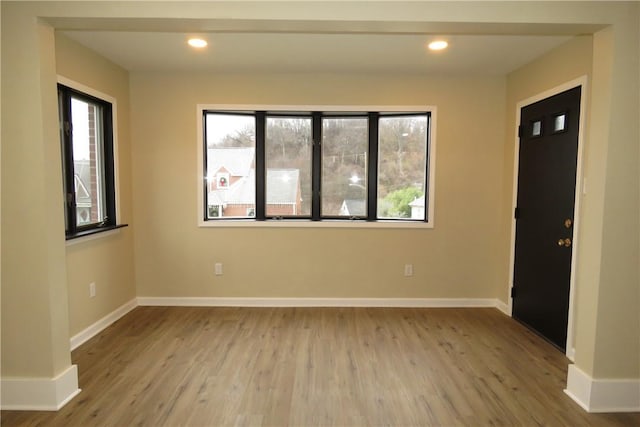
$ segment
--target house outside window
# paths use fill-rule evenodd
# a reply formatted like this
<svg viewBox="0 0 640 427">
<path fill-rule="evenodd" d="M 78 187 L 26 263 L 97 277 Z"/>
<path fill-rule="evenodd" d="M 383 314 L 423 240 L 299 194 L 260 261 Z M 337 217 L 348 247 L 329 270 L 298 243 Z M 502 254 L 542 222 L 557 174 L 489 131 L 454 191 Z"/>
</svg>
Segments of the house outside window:
<svg viewBox="0 0 640 427">
<path fill-rule="evenodd" d="M 229 187 L 229 174 L 227 173 L 217 173 L 216 178 L 216 187 L 219 189 L 228 189 Z"/>
</svg>

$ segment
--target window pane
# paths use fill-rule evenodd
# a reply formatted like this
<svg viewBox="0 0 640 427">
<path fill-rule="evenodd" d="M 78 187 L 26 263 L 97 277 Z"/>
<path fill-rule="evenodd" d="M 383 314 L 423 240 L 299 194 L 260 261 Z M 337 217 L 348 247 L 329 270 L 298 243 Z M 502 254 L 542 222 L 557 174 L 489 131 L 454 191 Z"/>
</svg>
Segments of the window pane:
<svg viewBox="0 0 640 427">
<path fill-rule="evenodd" d="M 536 137 L 537 136 L 541 136 L 542 130 L 542 122 L 540 121 L 536 121 L 532 123 L 532 136 Z"/>
<path fill-rule="evenodd" d="M 566 114 L 560 114 L 554 117 L 554 132 L 560 132 L 566 130 Z"/>
<path fill-rule="evenodd" d="M 428 122 L 427 116 L 404 116 L 402 117 L 381 117 L 379 121 L 379 157 L 378 180 L 378 208 L 377 217 L 391 219 L 425 219 L 425 205 L 427 136 Z"/>
<path fill-rule="evenodd" d="M 206 158 L 207 166 L 206 170 L 207 184 L 207 218 L 231 217 L 236 218 L 249 218 L 255 216 L 255 117 L 250 115 L 216 114 L 206 114 L 206 141 L 207 153 Z"/>
<path fill-rule="evenodd" d="M 311 183 L 312 133 L 312 119 L 308 117 L 268 117 L 266 125 L 266 169 L 267 173 L 266 184 L 266 216 L 311 216 L 311 209 L 312 187 Z"/>
<path fill-rule="evenodd" d="M 72 136 L 74 167 L 74 188 L 76 204 L 76 226 L 82 226 L 99 223 L 106 220 L 105 184 L 102 154 L 103 150 L 101 114 L 102 108 L 98 105 L 75 98 L 71 98 L 71 111 L 73 127 Z"/>
<path fill-rule="evenodd" d="M 321 207 L 321 216 L 331 216 L 362 217 L 367 215 L 367 163 L 368 141 L 368 118 L 324 118 L 322 122 L 322 171 L 321 190 L 322 194 Z"/>
</svg>

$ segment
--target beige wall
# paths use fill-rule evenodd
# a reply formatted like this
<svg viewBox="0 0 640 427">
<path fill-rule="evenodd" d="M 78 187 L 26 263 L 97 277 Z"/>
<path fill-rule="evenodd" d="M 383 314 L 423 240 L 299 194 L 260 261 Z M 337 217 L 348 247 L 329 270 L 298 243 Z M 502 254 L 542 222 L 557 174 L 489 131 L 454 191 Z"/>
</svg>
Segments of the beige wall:
<svg viewBox="0 0 640 427">
<path fill-rule="evenodd" d="M 64 235 L 64 222 L 62 204 L 62 189 L 55 80 L 55 49 L 52 29 L 38 22 L 17 8 L 7 7 L 3 1 L 2 5 L 2 168 L 2 308 L 2 377 L 28 376 L 45 378 L 54 376 L 70 366 Z"/>
<path fill-rule="evenodd" d="M 594 57 L 594 70 L 593 103 L 597 102 L 596 93 L 601 94 L 602 104 L 591 115 L 592 128 L 591 145 L 600 149 L 606 146 L 607 154 L 598 160 L 592 156 L 587 159 L 587 168 L 595 171 L 596 179 L 604 181 L 604 198 L 592 197 L 589 188 L 587 198 L 592 205 L 602 209 L 602 221 L 598 222 L 600 213 L 585 212 L 585 220 L 590 228 L 602 224 L 602 238 L 595 241 L 601 242 L 599 283 L 596 287 L 585 265 L 580 266 L 581 277 L 589 277 L 590 289 L 598 289 L 597 296 L 591 293 L 579 298 L 578 303 L 598 310 L 585 313 L 584 317 L 589 320 L 597 318 L 595 331 L 586 331 L 577 337 L 578 342 L 593 346 L 593 358 L 587 356 L 584 361 L 592 365 L 595 378 L 640 378 L 640 270 L 640 240 L 635 238 L 640 232 L 640 200 L 638 196 L 640 177 L 640 165 L 637 161 L 640 150 L 640 123 L 638 119 L 640 108 L 640 66 L 637 54 L 640 43 L 640 29 L 637 18 L 640 13 L 640 3 L 636 2 L 627 6 L 625 17 L 618 26 L 596 33 L 594 46 L 600 47 Z M 600 163 L 606 159 L 604 172 Z M 623 104 L 616 101 L 624 98 Z"/>
<path fill-rule="evenodd" d="M 116 99 L 118 188 L 119 192 L 118 208 L 119 223 L 130 224 L 128 227 L 90 241 L 78 241 L 66 248 L 67 281 L 69 304 L 69 328 L 71 337 L 135 297 L 131 181 L 131 150 L 129 133 L 129 77 L 128 72 L 72 40 L 58 33 L 56 37 L 56 69 L 58 74 Z M 96 297 L 90 299 L 88 288 L 91 282 L 96 283 Z"/>
<path fill-rule="evenodd" d="M 139 296 L 344 297 L 405 297 L 496 298 L 506 264 L 497 252 L 500 223 L 505 89 L 503 78 L 445 78 L 410 76 L 324 75 L 213 75 L 132 73 L 131 86 L 135 216 L 143 219 L 136 226 L 136 280 Z M 437 107 L 436 203 L 435 230 L 259 228 L 197 228 L 197 103 L 309 105 L 432 105 Z M 404 263 L 414 263 L 414 278 L 403 278 Z M 224 263 L 224 275 L 218 278 L 213 275 L 213 262 Z"/>
<path fill-rule="evenodd" d="M 200 77 L 148 75 L 132 76 L 134 214 L 141 224 L 136 224 L 135 262 L 138 295 L 253 295 L 262 283 L 270 295 L 314 295 L 421 296 L 504 296 L 507 285 L 504 256 L 506 232 L 503 208 L 508 177 L 502 178 L 508 159 L 504 150 L 506 114 L 511 114 L 503 82 L 445 81 L 413 77 L 400 80 L 360 76 L 350 79 L 322 75 L 316 86 L 302 85 L 296 76 L 265 77 L 246 84 L 249 76 Z M 70 365 L 67 256 L 64 234 L 55 89 L 54 26 L 127 29 L 160 28 L 168 18 L 174 31 L 187 30 L 196 19 L 223 19 L 218 24 L 237 29 L 313 28 L 330 31 L 394 31 L 408 26 L 418 31 L 434 31 L 433 22 L 461 32 L 511 30 L 562 31 L 566 24 L 588 25 L 581 30 L 593 32 L 593 23 L 611 27 L 594 35 L 589 140 L 586 169 L 590 185 L 581 216 L 583 224 L 578 281 L 576 365 L 597 378 L 639 378 L 638 301 L 640 226 L 639 222 L 638 83 L 638 3 L 588 2 L 473 2 L 465 3 L 425 2 L 342 2 L 339 8 L 317 2 L 199 2 L 188 7 L 182 2 L 2 2 L 2 35 L 2 377 L 52 378 Z M 195 102 L 284 102 L 294 103 L 427 103 L 439 106 L 436 229 L 419 231 L 365 230 L 244 230 L 198 229 L 195 224 L 196 199 L 195 188 Z M 447 119 L 476 115 L 497 121 L 497 131 L 470 119 L 479 132 L 467 132 L 465 123 L 446 124 Z M 406 280 L 396 271 L 410 254 L 418 258 L 415 277 Z M 149 127 L 156 107 L 159 120 L 176 120 L 162 136 Z M 210 270 L 214 259 L 225 263 L 225 276 L 214 281 Z M 482 108 L 469 94 L 474 93 L 496 101 Z M 320 90 L 339 87 L 353 83 L 342 95 Z M 172 112 L 173 107 L 154 102 L 160 100 L 193 109 Z M 479 135 L 488 149 L 462 140 Z M 300 261 L 296 266 L 283 262 L 278 252 Z M 483 161 L 456 166 L 456 161 L 471 157 Z M 404 245 L 404 252 L 391 252 L 383 245 Z M 450 88 L 456 102 L 449 102 L 440 89 Z M 374 263 L 380 264 L 379 278 L 368 271 Z M 364 84 L 383 83 L 382 90 L 374 91 Z M 496 243 L 487 242 L 488 230 L 495 231 Z M 174 98 L 161 95 L 163 81 Z M 469 203 L 461 209 L 456 197 L 466 197 Z M 250 268 L 244 260 L 236 252 L 247 252 Z M 235 242 L 230 251 L 218 243 Z M 356 258 L 352 265 L 341 263 L 347 257 Z M 349 251 L 343 249 L 344 238 L 350 239 Z M 371 262 L 361 261 L 360 253 L 370 256 Z M 318 243 L 302 254 L 309 241 Z M 154 273 L 159 264 L 166 276 Z M 498 255 L 481 252 L 493 248 Z M 480 180 L 479 190 L 470 185 Z M 355 286 L 340 288 L 345 281 Z M 77 277 L 78 284 L 89 278 Z M 454 268 L 461 253 L 463 260 Z"/>
</svg>

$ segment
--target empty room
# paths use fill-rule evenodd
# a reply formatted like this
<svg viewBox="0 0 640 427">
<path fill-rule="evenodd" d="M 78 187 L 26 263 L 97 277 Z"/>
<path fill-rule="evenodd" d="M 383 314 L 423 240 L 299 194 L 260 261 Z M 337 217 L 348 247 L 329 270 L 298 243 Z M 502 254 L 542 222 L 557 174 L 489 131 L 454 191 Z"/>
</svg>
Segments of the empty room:
<svg viewBox="0 0 640 427">
<path fill-rule="evenodd" d="M 1 1 L 1 425 L 104 426 L 330 425 L 339 426 L 640 425 L 640 2 L 331 1 Z"/>
</svg>

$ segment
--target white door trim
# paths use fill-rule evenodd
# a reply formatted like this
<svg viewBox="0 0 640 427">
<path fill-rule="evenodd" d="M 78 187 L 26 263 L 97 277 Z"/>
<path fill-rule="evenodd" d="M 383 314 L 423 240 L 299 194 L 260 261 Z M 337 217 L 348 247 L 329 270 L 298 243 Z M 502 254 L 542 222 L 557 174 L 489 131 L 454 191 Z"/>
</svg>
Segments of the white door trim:
<svg viewBox="0 0 640 427">
<path fill-rule="evenodd" d="M 575 333 L 574 317 L 575 287 L 575 275 L 577 263 L 579 242 L 580 212 L 582 195 L 586 194 L 585 180 L 583 176 L 583 154 L 586 114 L 588 77 L 585 75 L 518 102 L 516 106 L 515 146 L 514 155 L 514 168 L 512 188 L 512 213 L 516 206 L 517 201 L 519 162 L 519 141 L 518 130 L 521 123 L 521 109 L 526 106 L 579 86 L 581 91 L 576 178 L 576 187 L 574 205 L 573 248 L 572 252 L 568 320 L 567 331 L 566 356 L 573 361 L 575 356 L 575 345 L 574 341 Z M 515 241 L 516 221 L 512 214 L 510 239 L 509 285 L 508 314 L 512 317 L 513 303 L 511 292 L 513 285 L 515 254 Z"/>
</svg>

